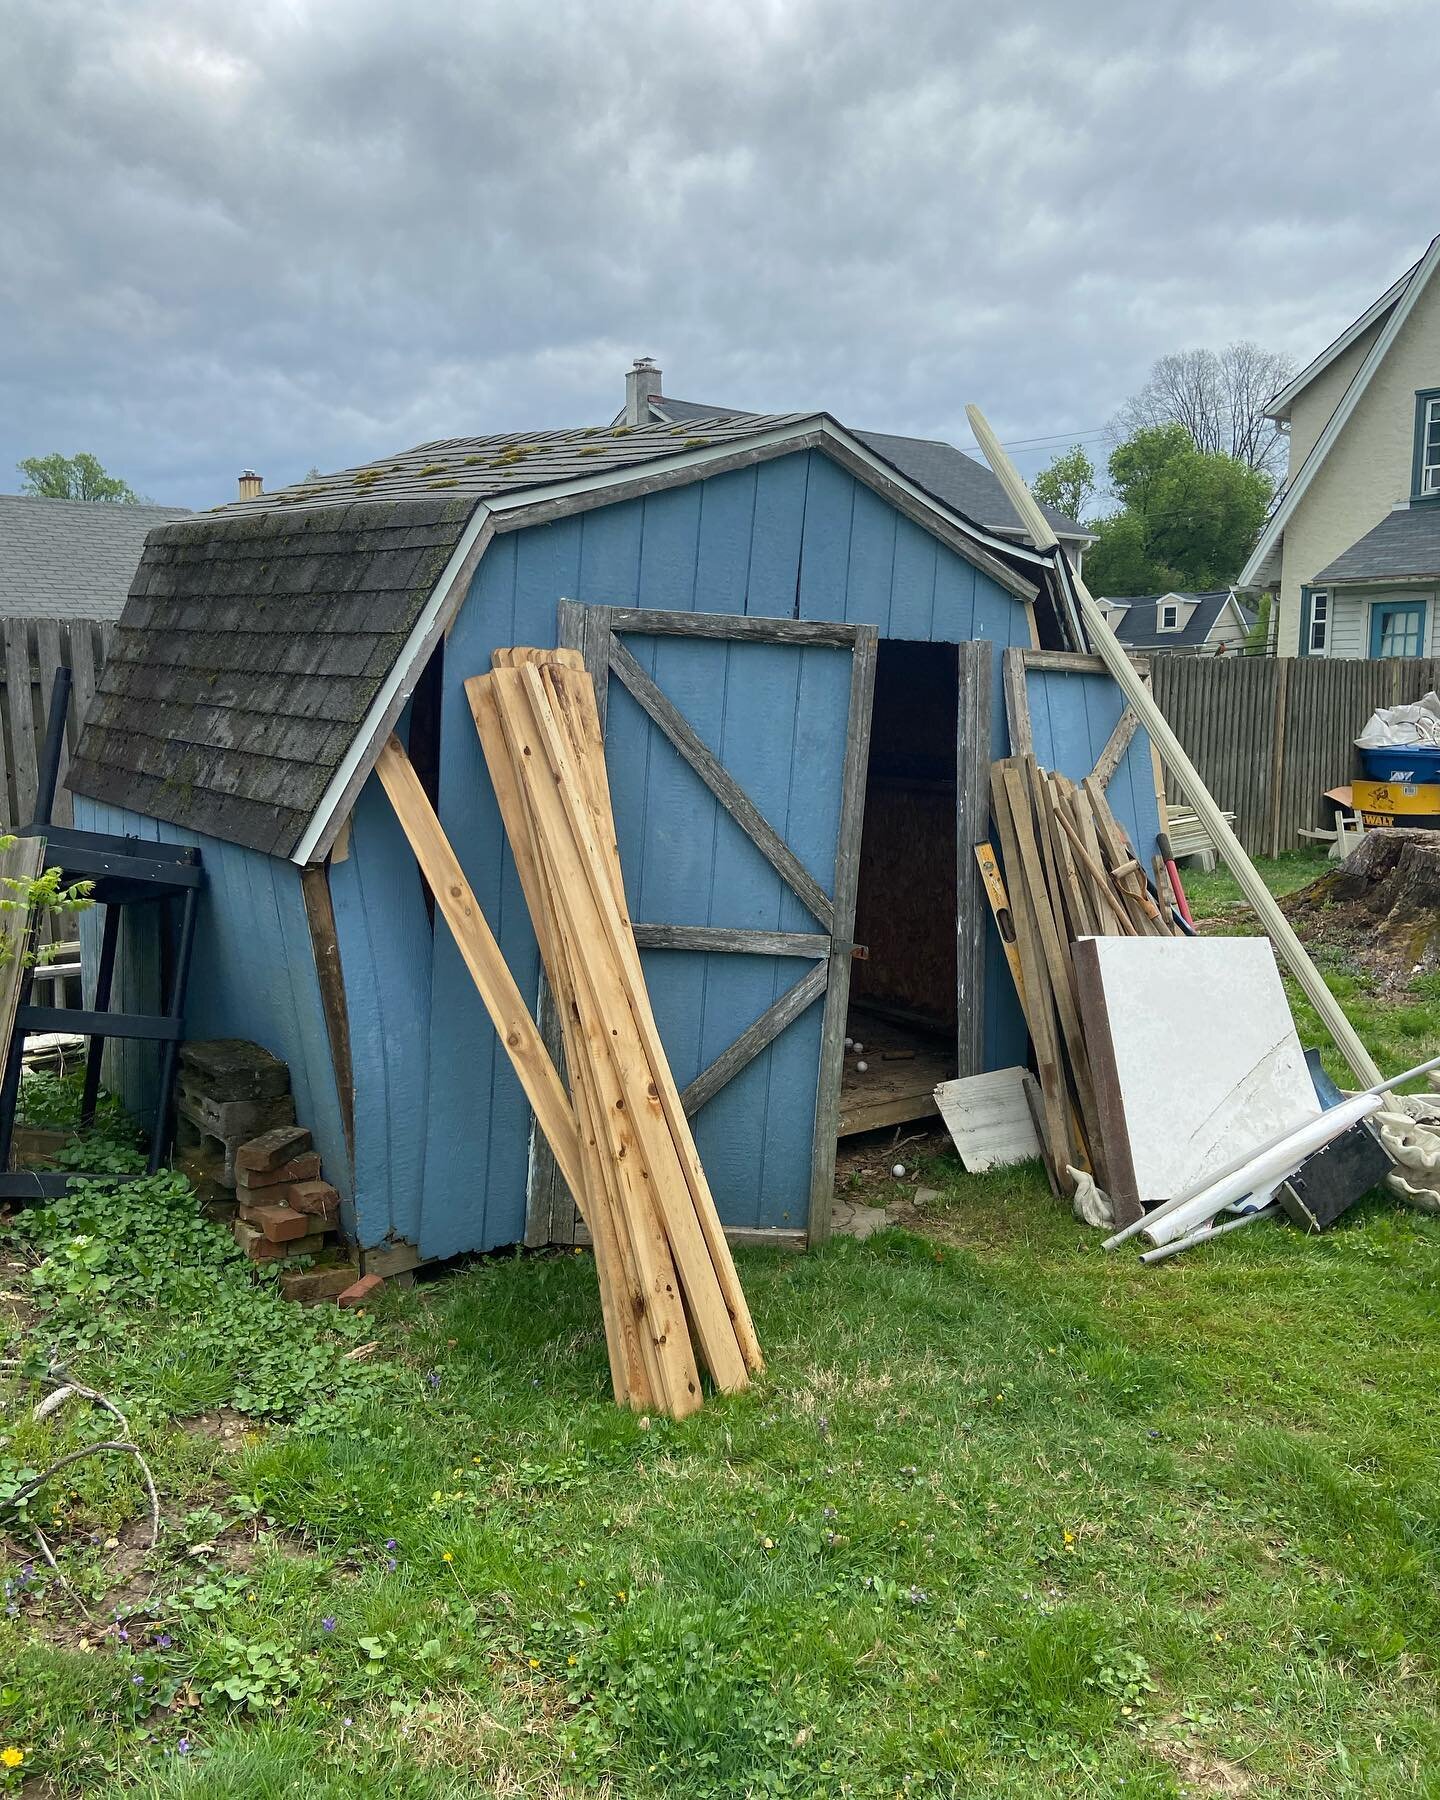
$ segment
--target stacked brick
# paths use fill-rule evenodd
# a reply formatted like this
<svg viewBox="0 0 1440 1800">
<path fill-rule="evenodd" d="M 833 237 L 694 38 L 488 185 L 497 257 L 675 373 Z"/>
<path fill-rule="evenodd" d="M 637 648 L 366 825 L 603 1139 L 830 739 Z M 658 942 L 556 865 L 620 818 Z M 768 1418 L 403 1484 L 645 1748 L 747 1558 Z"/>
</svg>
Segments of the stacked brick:
<svg viewBox="0 0 1440 1800">
<path fill-rule="evenodd" d="M 343 1304 L 361 1304 L 348 1293 L 361 1279 L 357 1263 L 339 1252 L 340 1196 L 325 1179 L 309 1130 L 297 1124 L 287 1065 L 258 1045 L 237 1039 L 187 1043 L 181 1050 L 177 1105 L 182 1162 L 214 1217 L 228 1219 L 237 1242 L 253 1262 L 261 1263 L 303 1256 L 322 1260 L 310 1269 L 281 1271 L 281 1289 L 292 1299 L 309 1302 L 340 1298 Z"/>
</svg>

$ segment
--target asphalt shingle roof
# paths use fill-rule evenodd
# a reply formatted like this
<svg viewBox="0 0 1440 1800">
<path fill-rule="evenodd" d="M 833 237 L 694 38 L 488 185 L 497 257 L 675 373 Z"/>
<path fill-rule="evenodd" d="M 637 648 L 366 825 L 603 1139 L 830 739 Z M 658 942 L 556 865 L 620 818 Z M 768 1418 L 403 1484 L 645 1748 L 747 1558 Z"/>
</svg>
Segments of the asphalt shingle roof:
<svg viewBox="0 0 1440 1800">
<path fill-rule="evenodd" d="M 661 462 L 697 448 L 743 442 L 770 428 L 806 422 L 817 414 L 718 416 L 678 423 L 485 436 L 437 442 L 159 527 L 150 534 L 70 771 L 71 790 L 277 856 L 292 856 L 480 502 Z"/>
<path fill-rule="evenodd" d="M 1440 502 L 1425 501 L 1387 514 L 1383 520 L 1313 578 L 1313 584 L 1418 578 L 1440 579 Z"/>
<path fill-rule="evenodd" d="M 981 526 L 1002 533 L 1020 533 L 1022 523 L 991 469 L 943 441 L 857 430 L 852 434 L 939 500 Z M 754 419 L 758 416 L 666 397 L 652 398 L 651 404 L 676 423 L 693 425 L 710 418 Z M 1089 537 L 1083 525 L 1054 508 L 1041 506 L 1042 512 L 1061 535 Z"/>
<path fill-rule="evenodd" d="M 68 778 L 71 790 L 281 857 L 291 854 L 452 553 L 475 502 L 434 493 L 424 499 L 251 513 L 227 508 L 152 532 L 108 656 Z"/>
<path fill-rule="evenodd" d="M 217 509 L 218 514 L 268 512 L 277 508 L 347 506 L 359 500 L 458 498 L 485 499 L 654 462 L 693 448 L 737 440 L 814 414 L 716 416 L 705 420 L 703 431 L 684 424 L 596 427 L 439 440 L 403 452 Z"/>
<path fill-rule="evenodd" d="M 113 619 L 120 615 L 149 531 L 156 525 L 187 516 L 184 508 L 46 499 L 29 496 L 0 495 L 0 616 Z"/>
<path fill-rule="evenodd" d="M 1230 594 L 1229 589 L 1201 592 L 1189 592 L 1128 598 L 1124 602 L 1126 610 L 1112 625 L 1115 634 L 1128 648 L 1163 649 L 1195 649 L 1204 644 Z M 1157 627 L 1158 609 L 1162 602 L 1174 599 L 1195 603 L 1195 609 L 1184 627 L 1177 631 L 1162 631 Z"/>
</svg>

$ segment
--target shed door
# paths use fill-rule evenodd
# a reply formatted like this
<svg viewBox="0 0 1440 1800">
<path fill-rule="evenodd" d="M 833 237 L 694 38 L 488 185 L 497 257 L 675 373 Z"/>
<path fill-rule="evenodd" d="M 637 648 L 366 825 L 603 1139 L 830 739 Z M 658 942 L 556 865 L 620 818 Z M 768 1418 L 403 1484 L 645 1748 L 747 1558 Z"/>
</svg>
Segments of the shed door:
<svg viewBox="0 0 1440 1800">
<path fill-rule="evenodd" d="M 657 1020 L 722 1218 L 728 1227 L 828 1234 L 877 633 L 869 626 L 585 606 L 564 600 L 560 608 L 560 643 L 581 650 L 596 684 L 628 904 Z M 537 1133 L 526 1235 L 531 1242 L 572 1240 L 574 1211 Z"/>
</svg>

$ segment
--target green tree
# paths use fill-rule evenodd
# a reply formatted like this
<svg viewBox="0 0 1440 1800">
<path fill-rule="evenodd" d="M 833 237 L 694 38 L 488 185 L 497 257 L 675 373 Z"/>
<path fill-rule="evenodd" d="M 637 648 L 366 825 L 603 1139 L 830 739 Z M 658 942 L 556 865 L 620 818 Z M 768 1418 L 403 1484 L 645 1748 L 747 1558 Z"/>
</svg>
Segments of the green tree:
<svg viewBox="0 0 1440 1800">
<path fill-rule="evenodd" d="M 1056 457 L 1049 466 L 1037 475 L 1031 485 L 1037 501 L 1078 521 L 1094 496 L 1095 488 L 1095 468 L 1082 447 L 1077 445 Z"/>
<path fill-rule="evenodd" d="M 96 457 L 86 452 L 80 452 L 70 458 L 55 452 L 48 455 L 25 458 L 17 465 L 22 476 L 22 492 L 38 497 L 137 505 L 139 497 L 125 481 L 108 474 Z"/>
<path fill-rule="evenodd" d="M 1095 593 L 1121 596 L 1162 591 L 1212 589 L 1233 582 L 1255 542 L 1271 496 L 1271 483 L 1265 474 L 1227 453 L 1198 451 L 1189 432 L 1178 423 L 1141 428 L 1115 449 L 1109 460 L 1110 481 L 1120 510 L 1092 525 L 1098 540 L 1085 554 L 1086 583 Z"/>
</svg>

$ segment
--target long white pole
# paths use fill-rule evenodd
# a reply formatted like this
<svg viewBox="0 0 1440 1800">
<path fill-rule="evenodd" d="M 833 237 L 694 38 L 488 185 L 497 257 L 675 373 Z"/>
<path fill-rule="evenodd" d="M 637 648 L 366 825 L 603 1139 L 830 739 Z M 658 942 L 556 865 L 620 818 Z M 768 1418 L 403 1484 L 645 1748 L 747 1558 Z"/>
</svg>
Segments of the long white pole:
<svg viewBox="0 0 1440 1800">
<path fill-rule="evenodd" d="M 1365 1084 L 1380 1084 L 1385 1080 L 1236 837 L 1079 576 L 1057 569 L 1058 578 L 1071 582 L 1089 640 L 1146 729 L 1149 736 L 1305 994 L 1355 1075 Z M 1058 539 L 977 406 L 965 408 L 975 436 L 1038 550 L 1058 547 Z"/>
</svg>

